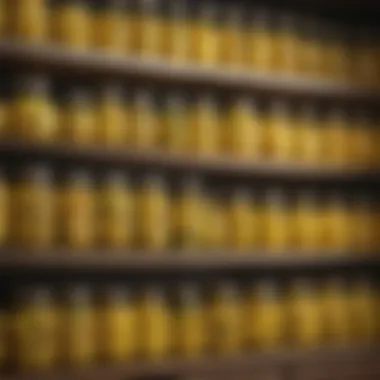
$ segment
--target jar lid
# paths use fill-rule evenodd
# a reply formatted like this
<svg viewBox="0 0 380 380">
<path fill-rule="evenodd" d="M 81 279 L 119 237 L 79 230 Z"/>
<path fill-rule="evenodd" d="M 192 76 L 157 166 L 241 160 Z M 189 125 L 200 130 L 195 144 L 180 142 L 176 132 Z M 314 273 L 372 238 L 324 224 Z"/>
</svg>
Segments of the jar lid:
<svg viewBox="0 0 380 380">
<path fill-rule="evenodd" d="M 22 179 L 35 182 L 44 183 L 49 182 L 51 181 L 53 176 L 53 172 L 51 168 L 49 166 L 43 165 L 34 165 L 32 166 L 28 166 L 21 171 Z"/>
<path fill-rule="evenodd" d="M 38 94 L 45 95 L 49 93 L 50 89 L 50 83 L 48 77 L 41 75 L 21 75 L 14 83 L 15 91 L 19 93 L 34 94 Z"/>
</svg>

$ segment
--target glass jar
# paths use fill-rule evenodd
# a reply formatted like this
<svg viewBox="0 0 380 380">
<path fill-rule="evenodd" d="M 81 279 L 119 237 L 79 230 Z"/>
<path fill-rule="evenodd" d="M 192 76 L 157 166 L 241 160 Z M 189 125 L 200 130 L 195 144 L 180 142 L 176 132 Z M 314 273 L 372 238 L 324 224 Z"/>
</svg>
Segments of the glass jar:
<svg viewBox="0 0 380 380">
<path fill-rule="evenodd" d="M 187 3 L 183 0 L 167 0 L 164 6 L 165 8 L 164 12 L 163 27 L 162 56 L 176 62 L 185 62 L 189 55 L 189 40 L 190 36 L 189 29 L 189 8 Z"/>
<path fill-rule="evenodd" d="M 33 287 L 26 289 L 20 289 L 15 292 L 15 315 L 12 322 L 13 326 L 14 338 L 16 367 L 22 371 L 44 370 L 51 369 L 57 364 L 57 355 L 59 347 L 58 336 L 58 314 L 51 290 L 45 287 Z"/>
<path fill-rule="evenodd" d="M 331 345 L 340 346 L 348 346 L 350 339 L 350 319 L 347 284 L 343 278 L 339 277 L 327 279 L 322 289 L 322 302 L 321 306 L 322 313 L 324 342 Z"/>
<path fill-rule="evenodd" d="M 250 98 L 245 97 L 235 99 L 232 103 L 226 119 L 227 124 L 224 133 L 225 133 L 224 140 L 226 151 L 235 157 L 246 159 L 259 156 L 260 138 L 260 127 L 256 124 L 260 123 L 258 112 L 255 104 L 251 100 Z"/>
<path fill-rule="evenodd" d="M 215 2 L 209 0 L 194 4 L 194 8 L 192 10 L 192 18 L 189 29 L 190 29 L 189 48 L 189 55 L 191 60 L 203 65 L 213 65 L 217 64 L 219 55 L 220 47 L 218 24 L 218 8 Z"/>
<path fill-rule="evenodd" d="M 93 185 L 89 174 L 83 171 L 76 171 L 69 174 L 60 191 L 60 218 L 61 224 L 60 231 L 62 243 L 74 249 L 88 249 L 92 247 L 94 242 L 95 236 L 95 197 Z"/>
<path fill-rule="evenodd" d="M 317 252 L 323 242 L 321 239 L 320 222 L 318 204 L 317 198 L 315 193 L 307 191 L 299 195 L 296 206 L 296 225 L 294 229 L 296 235 L 295 238 L 295 245 L 299 248 L 302 253 L 308 254 Z"/>
<path fill-rule="evenodd" d="M 316 106 L 309 104 L 304 104 L 298 111 L 296 117 L 295 126 L 293 127 L 295 130 L 295 137 L 294 141 L 295 149 L 295 158 L 296 160 L 306 164 L 315 166 L 319 165 L 322 159 L 321 155 L 322 147 L 321 134 L 322 130 L 319 115 Z"/>
<path fill-rule="evenodd" d="M 126 40 L 126 26 L 124 14 L 125 12 L 125 1 L 119 0 L 96 0 L 95 3 L 96 8 L 93 13 L 92 24 L 93 40 L 95 47 L 99 48 L 110 53 L 122 54 L 125 50 Z"/>
<path fill-rule="evenodd" d="M 57 231 L 55 210 L 56 202 L 52 174 L 49 168 L 42 166 L 36 166 L 24 169 L 14 188 L 12 195 L 12 211 L 11 232 L 13 244 L 21 246 L 25 248 L 46 249 L 52 247 L 55 241 Z"/>
<path fill-rule="evenodd" d="M 269 189 L 266 194 L 266 202 L 265 229 L 264 233 L 265 237 L 265 247 L 270 254 L 282 254 L 288 249 L 291 238 L 291 231 L 289 207 L 289 202 L 284 192 L 280 189 Z"/>
<path fill-rule="evenodd" d="M 189 358 L 199 357 L 204 354 L 206 339 L 206 327 L 204 311 L 202 299 L 199 288 L 196 285 L 190 284 L 182 284 L 179 288 L 175 296 L 174 305 L 174 329 L 173 333 L 174 343 L 174 351 L 180 355 Z"/>
<path fill-rule="evenodd" d="M 250 302 L 249 313 L 251 324 L 251 340 L 255 348 L 261 350 L 273 350 L 278 349 L 282 346 L 285 336 L 285 309 L 284 300 L 277 283 L 272 280 L 262 280 L 253 286 L 249 296 Z"/>
<path fill-rule="evenodd" d="M 308 279 L 298 279 L 292 283 L 289 295 L 289 306 L 290 328 L 293 342 L 297 347 L 301 347 L 313 349 L 317 348 L 321 344 L 322 334 L 322 318 L 320 306 L 320 295 L 313 281 Z"/>
<path fill-rule="evenodd" d="M 117 172 L 112 172 L 107 174 L 98 194 L 99 197 L 97 205 L 99 206 L 99 221 L 98 225 L 99 241 L 102 246 L 113 249 L 118 249 L 127 248 L 132 245 L 134 220 L 133 205 L 133 192 L 127 178 L 123 173 Z"/>
<path fill-rule="evenodd" d="M 80 88 L 72 88 L 66 95 L 65 103 L 62 107 L 60 121 L 60 134 L 63 140 L 75 144 L 89 144 L 94 142 L 95 138 L 95 112 L 90 93 Z"/>
<path fill-rule="evenodd" d="M 303 18 L 300 27 L 300 51 L 303 53 L 299 55 L 299 72 L 306 77 L 317 78 L 323 77 L 323 63 L 325 59 L 324 47 L 324 40 L 322 37 L 322 27 L 319 19 L 312 18 Z"/>
<path fill-rule="evenodd" d="M 291 13 L 283 13 L 278 15 L 274 28 L 272 42 L 272 49 L 273 53 L 271 67 L 272 65 L 273 70 L 288 75 L 295 75 L 297 72 L 297 68 L 299 65 L 299 55 L 300 49 L 299 34 L 297 28 L 297 19 L 295 15 Z"/>
<path fill-rule="evenodd" d="M 221 64 L 233 67 L 240 67 L 243 63 L 243 48 L 244 26 L 244 22 L 243 11 L 240 4 L 234 4 L 231 6 L 226 8 L 223 17 L 222 24 L 220 29 L 221 41 L 224 41 L 220 45 L 220 60 Z"/>
<path fill-rule="evenodd" d="M 365 110 L 360 110 L 354 114 L 350 120 L 349 132 L 347 137 L 348 151 L 348 158 L 351 166 L 359 167 L 364 169 L 371 166 L 372 156 L 371 150 L 374 142 L 372 140 L 373 136 L 372 132 L 373 118 L 369 111 Z"/>
<path fill-rule="evenodd" d="M 347 164 L 348 154 L 347 147 L 348 149 L 348 137 L 349 133 L 348 122 L 348 118 L 346 112 L 341 108 L 336 106 L 326 111 L 323 122 L 324 122 L 322 130 L 321 128 L 322 134 L 321 138 L 322 140 L 322 150 L 321 157 L 323 157 L 323 164 L 343 166 Z"/>
<path fill-rule="evenodd" d="M 96 317 L 95 308 L 93 304 L 93 295 L 90 289 L 85 285 L 70 285 L 64 294 L 61 307 L 62 318 L 61 319 L 61 338 L 62 356 L 64 363 L 70 367 L 84 367 L 88 368 L 93 365 L 96 357 Z"/>
<path fill-rule="evenodd" d="M 252 197 L 248 189 L 236 189 L 232 195 L 229 204 L 229 217 L 227 218 L 228 226 L 227 230 L 229 246 L 234 251 L 247 253 L 253 246 L 254 228 Z"/>
<path fill-rule="evenodd" d="M 192 178 L 185 180 L 182 184 L 181 189 L 173 201 L 172 224 L 172 234 L 174 241 L 174 245 L 186 251 L 196 249 L 200 247 L 202 243 L 202 222 L 204 213 L 203 206 L 203 193 L 201 185 L 197 178 Z"/>
<path fill-rule="evenodd" d="M 322 241 L 324 242 L 325 248 L 330 252 L 328 253 L 338 255 L 347 254 L 347 251 L 350 250 L 349 221 L 349 213 L 347 201 L 341 193 L 331 193 L 324 206 L 324 221 L 320 224 L 322 229 Z"/>
<path fill-rule="evenodd" d="M 0 246 L 2 246 L 9 242 L 10 228 L 10 219 L 11 213 L 10 215 L 11 209 L 10 205 L 11 203 L 11 195 L 9 183 L 3 170 L 0 170 Z"/>
<path fill-rule="evenodd" d="M 196 99 L 194 104 L 192 104 L 189 110 L 189 131 L 190 149 L 192 153 L 203 156 L 214 155 L 219 151 L 220 116 L 216 99 L 210 95 L 202 95 L 200 98 Z"/>
<path fill-rule="evenodd" d="M 189 141 L 190 129 L 188 123 L 188 105 L 184 96 L 180 94 L 170 94 L 166 99 L 164 112 L 163 129 L 163 135 L 164 145 L 170 152 L 177 153 L 183 153 L 189 150 Z"/>
<path fill-rule="evenodd" d="M 356 278 L 351 285 L 349 291 L 349 311 L 351 334 L 351 341 L 359 345 L 363 345 L 376 344 L 377 336 L 378 312 L 377 310 L 375 285 L 372 279 L 367 277 Z"/>
<path fill-rule="evenodd" d="M 53 36 L 53 40 L 57 43 L 65 46 L 69 48 L 81 50 L 90 48 L 91 42 L 91 17 L 89 4 L 90 0 L 62 0 L 55 3 L 53 7 L 53 16 L 52 20 Z"/>
<path fill-rule="evenodd" d="M 169 242 L 170 222 L 170 207 L 168 190 L 164 181 L 160 176 L 150 176 L 144 180 L 137 194 L 138 199 L 137 220 L 138 225 L 137 234 L 138 242 L 141 247 L 144 248 L 155 251 L 159 251 L 167 248 Z"/>
<path fill-rule="evenodd" d="M 8 5 L 9 29 L 12 37 L 17 37 L 28 42 L 38 43 L 45 42 L 48 36 L 48 0 L 12 0 Z"/>
<path fill-rule="evenodd" d="M 98 353 L 101 359 L 107 362 L 116 363 L 122 363 L 133 357 L 136 353 L 137 334 L 136 333 L 136 312 L 134 302 L 128 289 L 123 286 L 111 286 L 101 291 L 97 306 L 98 310 L 97 317 L 98 336 L 97 345 L 99 349 Z"/>
<path fill-rule="evenodd" d="M 270 157 L 277 161 L 289 161 L 294 159 L 294 153 L 295 129 L 293 126 L 293 119 L 290 107 L 285 101 L 275 101 L 270 106 L 267 117 L 266 127 L 268 154 L 269 152 Z"/>
<path fill-rule="evenodd" d="M 132 134 L 133 136 L 133 143 L 137 148 L 148 149 L 156 148 L 159 137 L 159 127 L 155 99 L 153 94 L 151 91 L 144 89 L 139 89 L 134 95 L 132 106 L 131 125 L 133 125 L 134 130 Z"/>
<path fill-rule="evenodd" d="M 29 141 L 50 142 L 56 139 L 58 130 L 56 110 L 52 102 L 48 78 L 41 76 L 22 76 L 14 83 L 13 96 L 11 104 L 9 119 L 10 123 L 10 137 L 13 137 Z"/>
<path fill-rule="evenodd" d="M 143 58 L 148 58 L 160 56 L 162 49 L 164 34 L 162 11 L 162 0 L 142 0 L 137 3 L 137 7 L 135 11 L 135 15 L 136 19 L 135 24 L 136 25 L 135 30 L 135 49 Z"/>
<path fill-rule="evenodd" d="M 126 114 L 124 106 L 124 98 L 123 89 L 117 85 L 109 84 L 104 86 L 101 90 L 100 98 L 98 99 L 97 114 L 95 119 L 97 140 L 100 144 L 107 146 L 121 146 L 126 143 L 128 135 L 129 126 L 126 119 Z"/>
<path fill-rule="evenodd" d="M 144 289 L 138 299 L 138 317 L 137 321 L 138 327 L 136 331 L 140 331 L 139 338 L 139 353 L 145 358 L 153 361 L 159 359 L 166 357 L 170 352 L 172 346 L 170 326 L 171 321 L 169 307 L 164 289 L 156 285 L 150 285 Z"/>
<path fill-rule="evenodd" d="M 208 326 L 209 346 L 212 353 L 219 355 L 233 355 L 238 353 L 241 349 L 243 341 L 242 330 L 242 306 L 239 291 L 233 283 L 220 283 L 212 293 L 208 308 L 209 308 L 207 320 Z"/>
</svg>

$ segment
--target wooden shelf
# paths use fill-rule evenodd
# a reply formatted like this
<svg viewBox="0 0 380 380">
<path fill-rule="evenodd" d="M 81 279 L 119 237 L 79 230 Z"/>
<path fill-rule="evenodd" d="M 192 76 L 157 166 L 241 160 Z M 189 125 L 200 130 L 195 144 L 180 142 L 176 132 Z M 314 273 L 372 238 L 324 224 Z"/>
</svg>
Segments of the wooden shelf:
<svg viewBox="0 0 380 380">
<path fill-rule="evenodd" d="M 251 371 L 257 369 L 281 367 L 287 367 L 291 368 L 302 363 L 302 365 L 316 364 L 321 366 L 340 363 L 344 365 L 352 360 L 376 363 L 380 353 L 378 349 L 360 348 L 346 349 L 328 349 L 309 351 L 302 351 L 288 350 L 276 353 L 266 354 L 243 355 L 233 358 L 211 358 L 189 360 L 181 359 L 166 360 L 154 363 L 134 363 L 107 368 L 103 367 L 92 369 L 60 371 L 43 373 L 12 375 L 2 375 L 1 380 L 65 380 L 69 379 L 74 380 L 97 380 L 103 379 L 122 380 L 138 378 L 143 378 L 151 376 L 166 377 L 196 376 L 205 375 L 211 372 L 217 373 Z"/>
<path fill-rule="evenodd" d="M 321 182 L 344 183 L 366 183 L 379 182 L 378 170 L 363 170 L 328 166 L 320 168 L 306 165 L 291 163 L 260 162 L 250 161 L 241 161 L 231 158 L 213 157 L 195 158 L 190 155 L 161 152 L 140 151 L 132 148 L 107 149 L 94 146 L 78 146 L 60 143 L 48 145 L 20 142 L 0 141 L 0 157 L 7 160 L 11 163 L 22 161 L 30 163 L 31 161 L 38 162 L 45 161 L 51 163 L 97 166 L 103 166 L 127 169 L 138 168 L 143 170 L 166 171 L 183 175 L 183 174 L 210 175 L 216 177 L 222 177 L 251 178 L 257 180 L 279 180 L 287 182 Z"/>
<path fill-rule="evenodd" d="M 332 254 L 323 256 L 288 253 L 280 255 L 266 255 L 261 257 L 257 254 L 238 255 L 233 253 L 215 252 L 196 253 L 192 254 L 172 251 L 162 253 L 140 252 L 136 251 L 128 253 L 122 252 L 95 250 L 91 252 L 78 252 L 63 249 L 46 252 L 2 248 L 0 252 L 0 271 L 58 271 L 62 272 L 79 271 L 129 272 L 145 270 L 163 271 L 196 270 L 242 270 L 285 270 L 306 269 L 310 268 L 314 270 L 347 268 L 351 269 L 380 268 L 380 256 L 347 256 Z"/>
<path fill-rule="evenodd" d="M 316 79 L 308 79 L 294 78 L 242 70 L 235 70 L 201 67 L 194 64 L 176 64 L 153 58 L 146 59 L 130 56 L 126 57 L 108 56 L 101 52 L 87 52 L 69 51 L 53 45 L 36 45 L 20 42 L 16 40 L 1 40 L 0 45 L 0 59 L 3 64 L 9 64 L 27 70 L 38 70 L 55 73 L 63 76 L 90 75 L 101 75 L 105 78 L 122 77 L 128 80 L 139 81 L 144 81 L 150 84 L 154 83 L 177 86 L 192 86 L 218 89 L 246 91 L 261 95 L 291 96 L 302 100 L 309 97 L 329 100 L 352 101 L 360 101 L 376 104 L 380 102 L 380 92 L 367 89 L 359 89 L 349 85 L 334 84 Z"/>
</svg>

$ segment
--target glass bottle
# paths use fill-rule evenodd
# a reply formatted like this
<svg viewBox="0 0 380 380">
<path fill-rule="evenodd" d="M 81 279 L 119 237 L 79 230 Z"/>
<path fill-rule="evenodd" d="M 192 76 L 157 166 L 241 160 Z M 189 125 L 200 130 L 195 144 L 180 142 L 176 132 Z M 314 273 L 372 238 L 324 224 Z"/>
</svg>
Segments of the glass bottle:
<svg viewBox="0 0 380 380">
<path fill-rule="evenodd" d="M 134 234 L 133 191 L 126 176 L 122 173 L 118 172 L 112 172 L 107 174 L 103 182 L 99 191 L 99 196 L 98 203 L 100 212 L 98 225 L 99 239 L 100 243 L 105 247 L 117 249 L 127 248 L 131 246 Z"/>
<path fill-rule="evenodd" d="M 95 118 L 97 140 L 101 145 L 110 146 L 120 146 L 127 142 L 128 130 L 130 127 L 127 122 L 126 114 L 124 106 L 124 98 L 123 89 L 117 85 L 111 84 L 106 84 L 101 90 L 101 92 Z"/>
<path fill-rule="evenodd" d="M 11 106 L 9 118 L 10 120 L 10 137 L 13 137 L 30 141 L 50 142 L 56 139 L 58 131 L 58 124 L 56 110 L 51 100 L 50 85 L 47 77 L 35 75 L 37 76 L 22 76 L 17 79 L 14 84 L 13 98 L 11 102 Z"/>
<path fill-rule="evenodd" d="M 71 173 L 63 184 L 60 190 L 60 202 L 61 240 L 63 244 L 69 246 L 70 248 L 87 249 L 93 246 L 95 235 L 95 197 L 93 185 L 88 172 L 78 170 Z"/>
<path fill-rule="evenodd" d="M 46 249 L 52 247 L 55 241 L 57 231 L 55 209 L 56 203 L 55 192 L 53 183 L 51 170 L 43 166 L 33 166 L 23 170 L 21 176 L 15 185 L 12 197 L 12 215 L 11 228 L 12 242 L 25 248 Z"/>
<path fill-rule="evenodd" d="M 56 3 L 53 7 L 53 16 L 52 20 L 53 36 L 53 40 L 57 43 L 73 49 L 79 50 L 88 49 L 91 44 L 91 18 L 88 0 L 63 0 Z"/>
</svg>

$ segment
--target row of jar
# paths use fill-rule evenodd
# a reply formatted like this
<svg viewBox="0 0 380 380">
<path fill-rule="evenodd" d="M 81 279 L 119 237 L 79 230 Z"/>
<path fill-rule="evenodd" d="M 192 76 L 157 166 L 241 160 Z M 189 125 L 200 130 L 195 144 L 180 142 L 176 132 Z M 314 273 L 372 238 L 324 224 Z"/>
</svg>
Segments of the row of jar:
<svg viewBox="0 0 380 380">
<path fill-rule="evenodd" d="M 79 86 L 71 88 L 55 98 L 46 77 L 22 76 L 13 81 L 11 97 L 5 96 L 0 100 L 0 134 L 5 138 L 45 142 L 59 141 L 77 144 L 95 144 L 111 147 L 127 146 L 152 150 L 156 149 L 177 153 L 186 153 L 197 156 L 224 155 L 243 160 L 256 160 L 295 161 L 313 165 L 327 165 L 371 167 L 380 163 L 380 155 L 377 148 L 380 138 L 379 119 L 373 111 L 361 108 L 354 108 L 350 112 L 339 104 L 321 108 L 319 104 L 307 103 L 296 105 L 281 98 L 265 103 L 248 96 L 235 96 L 225 102 L 211 94 L 201 94 L 192 97 L 177 92 L 162 94 L 146 89 L 133 89 L 127 98 L 123 86 L 107 84 L 95 92 Z"/>
<path fill-rule="evenodd" d="M 276 281 L 268 280 L 244 285 L 224 281 L 218 282 L 205 289 L 195 283 L 177 283 L 176 288 L 166 289 L 159 284 L 149 284 L 139 289 L 116 285 L 92 289 L 82 284 L 69 286 L 64 290 L 47 286 L 31 286 L 13 291 L 10 307 L 5 304 L 0 311 L 1 337 L 0 362 L 21 370 L 41 370 L 61 365 L 76 367 L 94 365 L 104 362 L 121 362 L 140 358 L 155 360 L 170 356 L 196 357 L 203 355 L 233 355 L 243 351 L 280 349 L 284 347 L 315 348 L 319 346 L 375 345 L 379 338 L 379 323 L 380 301 L 378 288 L 367 278 L 359 278 L 347 284 L 343 278 L 330 278 L 320 282 L 310 279 L 295 279 L 283 290 Z"/>
<path fill-rule="evenodd" d="M 38 1 L 18 0 L 9 1 L 1 0 L 0 5 L 0 32 L 5 35 L 17 37 L 29 42 L 54 43 L 76 49 L 94 49 L 113 54 L 137 54 L 147 58 L 158 57 L 179 62 L 192 62 L 206 65 L 234 67 L 256 70 L 324 78 L 334 81 L 370 86 L 378 84 L 380 77 L 380 49 L 375 30 L 362 27 L 344 27 L 328 20 L 321 20 L 307 15 L 256 8 L 234 2 L 230 5 L 214 1 L 193 2 L 188 0 L 115 0 L 111 1 L 83 0 Z"/>
<path fill-rule="evenodd" d="M 174 188 L 170 187 L 163 177 L 153 174 L 139 179 L 136 185 L 122 172 L 110 172 L 96 183 L 89 172 L 74 170 L 57 181 L 49 168 L 35 166 L 21 171 L 18 179 L 10 182 L 2 175 L 0 183 L 0 235 L 3 245 L 45 249 L 56 246 L 65 246 L 83 251 L 95 247 L 105 247 L 117 250 L 134 247 L 160 253 L 171 248 L 191 252 L 200 249 L 226 248 L 236 252 L 248 253 L 258 249 L 277 254 L 296 249 L 304 253 L 326 252 L 326 254 L 370 253 L 375 251 L 380 244 L 378 236 L 379 208 L 374 200 L 367 194 L 359 194 L 347 199 L 337 191 L 322 197 L 309 189 L 291 197 L 281 188 L 268 189 L 263 194 L 254 192 L 249 188 L 235 188 L 224 192 L 201 183 L 198 178 L 187 178 Z"/>
</svg>

